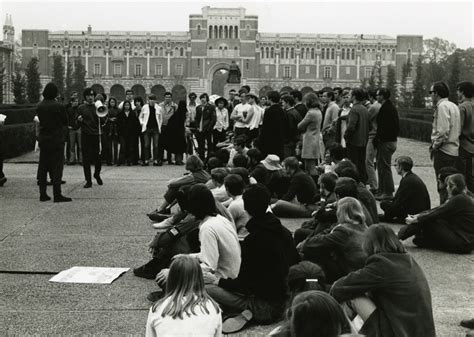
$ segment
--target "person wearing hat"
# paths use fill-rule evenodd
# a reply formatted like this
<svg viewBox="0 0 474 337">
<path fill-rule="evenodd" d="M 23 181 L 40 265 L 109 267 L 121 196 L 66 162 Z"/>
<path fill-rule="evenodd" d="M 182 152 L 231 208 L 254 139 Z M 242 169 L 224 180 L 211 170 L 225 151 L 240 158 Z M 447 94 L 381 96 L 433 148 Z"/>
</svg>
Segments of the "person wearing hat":
<svg viewBox="0 0 474 337">
<path fill-rule="evenodd" d="M 213 130 L 213 146 L 215 150 L 218 143 L 222 142 L 226 140 L 226 131 L 229 126 L 229 117 L 227 108 L 228 102 L 224 97 L 220 97 L 215 100 L 216 110 L 216 123 Z"/>
<path fill-rule="evenodd" d="M 44 87 L 43 93 L 44 100 L 37 106 L 37 115 L 40 123 L 38 141 L 40 149 L 40 154 L 38 170 L 38 180 L 40 196 L 40 201 L 47 201 L 52 199 L 47 194 L 47 174 L 50 174 L 53 186 L 54 202 L 68 202 L 73 200 L 62 195 L 61 188 L 61 183 L 64 164 L 64 146 L 65 140 L 63 132 L 64 128 L 68 125 L 66 108 L 55 100 L 58 95 L 58 88 L 54 83 L 50 82 Z"/>
<path fill-rule="evenodd" d="M 86 88 L 83 93 L 85 101 L 78 109 L 78 121 L 81 127 L 81 137 L 83 157 L 83 167 L 86 183 L 83 188 L 88 188 L 92 187 L 91 170 L 91 164 L 94 164 L 95 168 L 94 177 L 99 185 L 103 185 L 103 182 L 100 176 L 101 166 L 99 124 L 99 118 L 96 111 L 96 107 L 94 103 L 94 99 L 96 95 L 95 91 L 91 88 Z"/>
<path fill-rule="evenodd" d="M 251 170 L 250 175 L 252 177 L 259 183 L 263 184 L 269 189 L 272 194 L 272 196 L 277 195 L 282 195 L 285 191 L 283 192 L 285 184 L 283 174 L 283 168 L 280 163 L 280 158 L 276 155 L 267 155 L 266 158 L 258 162 L 258 164 Z M 247 152 L 252 164 L 253 151 L 260 151 L 256 149 L 251 149 Z"/>
</svg>

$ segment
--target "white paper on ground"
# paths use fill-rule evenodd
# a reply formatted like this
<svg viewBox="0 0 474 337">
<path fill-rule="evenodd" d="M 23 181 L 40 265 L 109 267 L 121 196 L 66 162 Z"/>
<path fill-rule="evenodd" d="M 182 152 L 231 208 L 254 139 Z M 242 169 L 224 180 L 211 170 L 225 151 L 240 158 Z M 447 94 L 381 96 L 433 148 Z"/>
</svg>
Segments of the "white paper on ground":
<svg viewBox="0 0 474 337">
<path fill-rule="evenodd" d="M 75 266 L 71 268 L 63 271 L 52 277 L 49 281 L 51 282 L 68 283 L 82 283 L 105 284 L 110 284 L 122 274 L 128 271 L 131 268 L 119 268 L 97 267 L 91 267 Z"/>
<path fill-rule="evenodd" d="M 7 117 L 6 115 L 2 114 L 0 114 L 0 121 L 1 123 L 5 122 L 5 121 Z"/>
</svg>

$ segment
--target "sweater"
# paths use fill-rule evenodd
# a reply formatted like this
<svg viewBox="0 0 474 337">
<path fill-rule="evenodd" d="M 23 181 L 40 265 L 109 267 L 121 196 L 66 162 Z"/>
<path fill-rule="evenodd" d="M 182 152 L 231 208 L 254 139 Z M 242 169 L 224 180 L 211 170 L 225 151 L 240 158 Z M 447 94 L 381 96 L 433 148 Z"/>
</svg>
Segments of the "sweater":
<svg viewBox="0 0 474 337">
<path fill-rule="evenodd" d="M 457 157 L 459 152 L 459 138 L 461 131 L 461 127 L 460 112 L 457 106 L 446 98 L 438 100 L 434 114 L 432 128 L 431 141 L 433 150 L 438 150 L 448 155 Z"/>
<path fill-rule="evenodd" d="M 399 123 L 398 112 L 396 108 L 390 100 L 388 100 L 383 103 L 381 107 L 376 118 L 377 122 L 376 139 L 380 142 L 393 142 L 397 141 L 399 130 Z"/>
<path fill-rule="evenodd" d="M 88 135 L 99 135 L 99 118 L 96 113 L 96 108 L 94 104 L 88 104 L 86 103 L 79 106 L 78 111 L 78 115 L 84 119 L 80 123 L 81 128 L 81 132 Z"/>
<path fill-rule="evenodd" d="M 460 146 L 466 151 L 474 155 L 474 102 L 472 98 L 470 99 L 465 99 L 459 106 L 461 122 L 461 134 L 459 139 L 460 141 Z"/>
<path fill-rule="evenodd" d="M 54 100 L 48 100 L 46 99 L 37 105 L 37 114 L 40 122 L 39 127 L 39 132 L 38 141 L 40 145 L 53 146 L 58 147 L 64 145 L 64 139 L 63 130 L 68 124 L 67 114 L 64 106 Z"/>
<path fill-rule="evenodd" d="M 300 169 L 298 169 L 292 177 L 290 183 L 288 190 L 281 200 L 292 201 L 296 197 L 298 201 L 303 204 L 313 204 L 315 196 L 317 192 L 317 188 L 315 183 L 311 176 L 310 176 Z"/>
</svg>

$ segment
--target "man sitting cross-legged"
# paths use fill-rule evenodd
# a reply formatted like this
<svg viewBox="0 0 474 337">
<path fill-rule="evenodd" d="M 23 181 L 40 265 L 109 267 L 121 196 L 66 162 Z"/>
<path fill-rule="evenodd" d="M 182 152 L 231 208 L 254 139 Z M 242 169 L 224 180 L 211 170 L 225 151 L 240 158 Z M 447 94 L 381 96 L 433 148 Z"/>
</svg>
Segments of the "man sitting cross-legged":
<svg viewBox="0 0 474 337">
<path fill-rule="evenodd" d="M 242 262 L 237 279 L 223 278 L 215 281 L 213 285 L 208 285 L 206 288 L 210 296 L 220 304 L 225 314 L 229 315 L 237 313 L 241 314 L 223 321 L 223 333 L 232 333 L 238 331 L 244 327 L 246 323 L 252 319 L 258 324 L 269 324 L 280 319 L 284 311 L 288 295 L 287 280 L 289 268 L 298 262 L 299 256 L 294 246 L 291 234 L 281 223 L 277 217 L 267 210 L 270 200 L 270 194 L 267 188 L 261 184 L 255 184 L 247 187 L 243 195 L 245 210 L 250 214 L 251 218 L 246 226 L 249 233 L 242 243 Z"/>
<path fill-rule="evenodd" d="M 245 184 L 241 176 L 236 174 L 231 174 L 226 176 L 224 181 L 226 193 L 230 196 L 232 200 L 229 205 L 228 208 L 229 213 L 231 214 L 235 223 L 237 231 L 239 238 L 245 237 L 248 233 L 246 225 L 250 218 L 250 216 L 245 209 L 242 195 L 244 190 Z"/>
</svg>

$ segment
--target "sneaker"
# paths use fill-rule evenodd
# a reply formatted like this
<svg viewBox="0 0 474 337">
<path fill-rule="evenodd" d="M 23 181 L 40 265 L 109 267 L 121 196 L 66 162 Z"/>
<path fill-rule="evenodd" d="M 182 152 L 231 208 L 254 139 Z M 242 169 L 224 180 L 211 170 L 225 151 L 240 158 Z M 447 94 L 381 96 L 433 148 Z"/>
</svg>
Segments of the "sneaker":
<svg viewBox="0 0 474 337">
<path fill-rule="evenodd" d="M 142 278 L 154 280 L 157 274 L 158 273 L 150 271 L 147 267 L 147 265 L 143 265 L 134 269 L 133 270 L 134 275 Z"/>
<path fill-rule="evenodd" d="M 0 187 L 1 187 L 6 183 L 7 179 L 5 176 L 1 178 L 0 179 Z"/>
<path fill-rule="evenodd" d="M 155 302 L 159 300 L 164 297 L 164 293 L 161 289 L 160 291 L 155 291 L 148 294 L 147 298 L 149 301 L 154 303 Z"/>
<path fill-rule="evenodd" d="M 158 213 L 148 214 L 149 219 L 155 222 L 161 222 L 171 217 L 171 215 L 169 214 Z"/>
<path fill-rule="evenodd" d="M 229 318 L 224 321 L 222 325 L 222 332 L 225 334 L 235 333 L 243 329 L 253 317 L 252 311 L 248 310 L 244 310 L 242 313 L 237 316 Z"/>
</svg>

